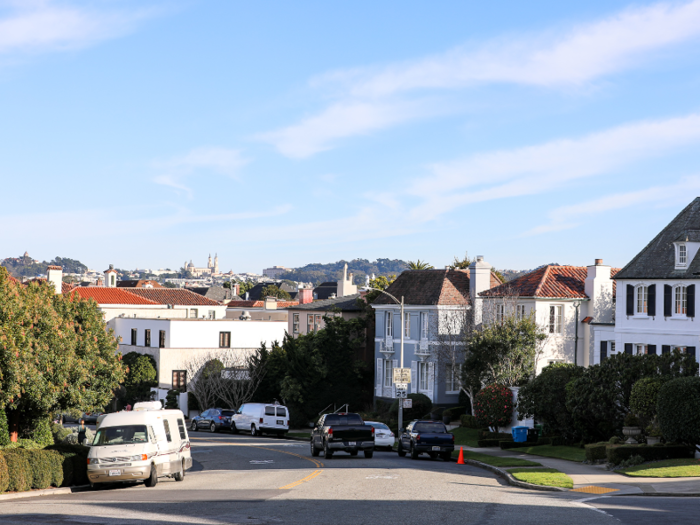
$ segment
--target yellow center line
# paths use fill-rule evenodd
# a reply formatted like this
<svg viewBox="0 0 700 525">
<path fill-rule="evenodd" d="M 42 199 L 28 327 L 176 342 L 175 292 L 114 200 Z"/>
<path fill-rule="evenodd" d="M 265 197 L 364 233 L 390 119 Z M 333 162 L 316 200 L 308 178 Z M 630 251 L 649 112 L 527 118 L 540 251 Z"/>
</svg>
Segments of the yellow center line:
<svg viewBox="0 0 700 525">
<path fill-rule="evenodd" d="M 323 470 L 316 470 L 311 474 L 301 479 L 284 486 L 278 488 L 282 490 L 287 489 L 291 489 L 301 484 L 314 478 L 319 475 L 322 471 Z"/>
</svg>

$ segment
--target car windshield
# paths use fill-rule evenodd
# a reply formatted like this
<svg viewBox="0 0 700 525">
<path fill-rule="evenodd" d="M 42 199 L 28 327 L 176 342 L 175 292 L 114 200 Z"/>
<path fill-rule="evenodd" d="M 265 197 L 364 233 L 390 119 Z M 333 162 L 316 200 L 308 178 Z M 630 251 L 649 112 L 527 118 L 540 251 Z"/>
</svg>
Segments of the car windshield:
<svg viewBox="0 0 700 525">
<path fill-rule="evenodd" d="M 363 422 L 360 416 L 356 414 L 338 415 L 327 415 L 324 422 L 325 426 L 338 425 L 342 426 L 347 425 L 363 425 Z"/>
<path fill-rule="evenodd" d="M 128 444 L 140 443 L 144 443 L 148 441 L 147 427 L 144 425 L 124 425 L 126 426 L 102 427 L 96 433 L 92 446 L 104 446 Z"/>
<path fill-rule="evenodd" d="M 232 417 L 236 412 L 232 410 L 224 410 L 223 412 L 222 410 L 222 415 L 228 417 Z"/>
<path fill-rule="evenodd" d="M 413 432 L 420 433 L 446 433 L 446 427 L 441 423 L 418 423 L 413 427 Z"/>
<path fill-rule="evenodd" d="M 386 424 L 380 423 L 365 423 L 369 425 L 370 425 L 376 429 L 386 430 L 390 430 L 388 426 Z"/>
</svg>

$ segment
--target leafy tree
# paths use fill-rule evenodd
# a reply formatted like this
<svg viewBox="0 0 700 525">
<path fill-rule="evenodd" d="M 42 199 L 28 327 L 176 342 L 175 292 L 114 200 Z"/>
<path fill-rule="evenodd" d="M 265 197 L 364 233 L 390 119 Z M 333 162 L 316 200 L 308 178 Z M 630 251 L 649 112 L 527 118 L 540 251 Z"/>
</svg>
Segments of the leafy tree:
<svg viewBox="0 0 700 525">
<path fill-rule="evenodd" d="M 662 386 L 658 395 L 658 418 L 662 434 L 668 440 L 683 443 L 700 451 L 700 377 L 684 377 L 670 380 Z"/>
<path fill-rule="evenodd" d="M 408 261 L 407 264 L 407 268 L 410 270 L 425 270 L 434 269 L 434 267 L 428 263 L 419 259 L 415 260 L 417 261 Z"/>
<path fill-rule="evenodd" d="M 17 440 L 20 420 L 34 420 L 56 412 L 75 408 L 87 411 L 102 408 L 112 399 L 113 393 L 124 378 L 124 369 L 117 352 L 118 344 L 111 330 L 107 332 L 101 311 L 93 300 L 87 301 L 76 295 L 56 295 L 53 288 L 44 283 L 33 283 L 25 287 L 10 279 L 6 269 L 0 267 L 0 409 L 6 410 L 12 441 Z"/>
<path fill-rule="evenodd" d="M 275 285 L 268 285 L 263 287 L 261 291 L 261 297 L 275 297 L 279 299 L 287 300 L 291 300 L 291 297 L 289 293 Z"/>
<path fill-rule="evenodd" d="M 379 290 L 384 290 L 396 280 L 396 275 L 391 275 L 387 277 L 383 276 L 379 276 L 374 279 L 370 280 L 369 286 L 375 290 L 370 290 L 365 296 L 364 300 L 358 299 L 371 315 L 374 315 L 374 310 L 369 306 L 378 296 L 383 295 Z"/>
<path fill-rule="evenodd" d="M 463 259 L 460 259 L 455 255 L 454 260 L 449 269 L 468 269 L 471 264 L 472 264 L 473 260 L 469 258 L 468 253 L 469 252 L 465 252 L 465 255 Z"/>
<path fill-rule="evenodd" d="M 175 283 L 169 282 L 167 281 L 161 284 L 166 288 L 179 288 Z"/>
<path fill-rule="evenodd" d="M 130 352 L 123 356 L 122 363 L 128 367 L 126 378 L 124 384 L 125 390 L 124 399 L 125 403 L 132 404 L 141 401 L 147 401 L 152 399 L 152 395 L 151 388 L 157 386 L 157 365 L 153 357 L 135 352 Z"/>
<path fill-rule="evenodd" d="M 666 378 L 646 377 L 634 383 L 630 397 L 630 407 L 633 413 L 644 420 L 644 427 L 655 419 L 657 412 L 657 404 L 659 392 Z"/>
<path fill-rule="evenodd" d="M 239 286 L 239 296 L 244 297 L 245 293 L 252 289 L 256 284 L 255 282 L 251 281 L 240 281 L 238 282 Z"/>
<path fill-rule="evenodd" d="M 512 422 L 513 408 L 513 394 L 510 389 L 502 385 L 492 384 L 482 389 L 476 396 L 474 404 L 474 415 L 480 425 L 494 428 L 496 433 L 500 427 L 508 426 Z"/>
<path fill-rule="evenodd" d="M 277 400 L 282 400 L 281 389 L 281 385 L 286 373 L 286 367 L 287 359 L 285 351 L 279 343 L 275 341 L 270 349 L 263 343 L 258 354 L 255 358 L 257 362 L 256 366 L 264 368 L 266 372 L 252 398 L 252 401 L 259 402 L 271 402 Z"/>
</svg>

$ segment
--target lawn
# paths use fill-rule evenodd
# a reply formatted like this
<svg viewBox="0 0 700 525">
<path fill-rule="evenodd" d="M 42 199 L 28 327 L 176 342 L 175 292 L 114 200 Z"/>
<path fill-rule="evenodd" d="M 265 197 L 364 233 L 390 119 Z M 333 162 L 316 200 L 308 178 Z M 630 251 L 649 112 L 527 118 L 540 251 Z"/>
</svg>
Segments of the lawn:
<svg viewBox="0 0 700 525">
<path fill-rule="evenodd" d="M 519 453 L 523 453 L 540 456 L 579 462 L 586 460 L 585 453 L 585 449 L 569 446 L 540 445 L 532 447 L 513 449 Z"/>
<path fill-rule="evenodd" d="M 477 429 L 462 427 L 457 427 L 451 431 L 455 436 L 455 445 L 458 446 L 462 445 L 474 448 L 478 448 L 478 436 L 479 430 Z"/>
<path fill-rule="evenodd" d="M 464 458 L 465 460 L 469 459 L 478 461 L 496 467 L 535 467 L 542 465 L 539 463 L 513 457 L 502 457 L 479 453 L 478 452 L 464 451 Z M 455 450 L 452 455 L 456 458 L 459 454 L 459 450 Z"/>
<path fill-rule="evenodd" d="M 557 487 L 573 489 L 573 480 L 565 474 L 555 469 L 547 468 L 523 469 L 509 469 L 508 472 L 512 474 L 515 479 L 536 485 Z"/>
<path fill-rule="evenodd" d="M 312 433 L 308 432 L 288 432 L 287 435 L 291 437 L 299 438 L 310 439 Z"/>
<path fill-rule="evenodd" d="M 678 477 L 700 477 L 700 460 L 696 459 L 672 459 L 653 462 L 618 470 L 617 472 L 633 477 L 677 478 Z"/>
</svg>

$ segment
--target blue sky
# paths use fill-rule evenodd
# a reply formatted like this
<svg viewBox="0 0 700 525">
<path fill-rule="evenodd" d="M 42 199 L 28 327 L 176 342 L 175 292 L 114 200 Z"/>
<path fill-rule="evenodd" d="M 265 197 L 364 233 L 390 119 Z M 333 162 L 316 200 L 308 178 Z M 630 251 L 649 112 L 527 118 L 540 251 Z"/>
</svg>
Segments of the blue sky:
<svg viewBox="0 0 700 525">
<path fill-rule="evenodd" d="M 178 267 L 187 259 L 203 266 L 209 253 L 218 252 L 223 270 L 259 272 L 272 264 L 291 266 L 359 257 L 420 259 L 442 267 L 456 255 L 481 254 L 498 268 L 526 269 L 550 262 L 585 265 L 600 257 L 617 267 L 625 264 L 700 191 L 700 0 L 677 2 L 506 2 L 446 1 L 429 7 L 425 2 L 288 2 L 104 0 L 100 1 L 0 0 L 0 176 L 2 190 L 0 258 L 28 252 L 36 258 L 74 257 L 94 267 Z"/>
</svg>

